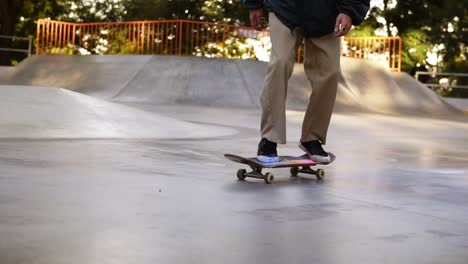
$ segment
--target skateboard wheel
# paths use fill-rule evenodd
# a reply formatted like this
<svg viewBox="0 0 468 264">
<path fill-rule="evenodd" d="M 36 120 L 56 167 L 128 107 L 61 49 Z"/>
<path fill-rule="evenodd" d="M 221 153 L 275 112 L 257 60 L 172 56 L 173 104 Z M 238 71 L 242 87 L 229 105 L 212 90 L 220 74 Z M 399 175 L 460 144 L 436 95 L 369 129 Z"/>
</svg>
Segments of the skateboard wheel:
<svg viewBox="0 0 468 264">
<path fill-rule="evenodd" d="M 239 180 L 245 180 L 246 176 L 245 177 L 246 170 L 244 169 L 239 169 L 237 172 L 237 176 Z"/>
<path fill-rule="evenodd" d="M 268 172 L 268 173 L 265 174 L 265 178 L 264 179 L 265 183 L 270 184 L 274 181 L 274 176 L 273 174 Z"/>
<path fill-rule="evenodd" d="M 299 171 L 298 167 L 292 167 L 290 170 L 290 172 L 293 177 L 297 177 L 299 173 Z"/>
<path fill-rule="evenodd" d="M 317 179 L 322 180 L 325 178 L 325 171 L 322 169 L 317 169 L 316 174 Z"/>
</svg>

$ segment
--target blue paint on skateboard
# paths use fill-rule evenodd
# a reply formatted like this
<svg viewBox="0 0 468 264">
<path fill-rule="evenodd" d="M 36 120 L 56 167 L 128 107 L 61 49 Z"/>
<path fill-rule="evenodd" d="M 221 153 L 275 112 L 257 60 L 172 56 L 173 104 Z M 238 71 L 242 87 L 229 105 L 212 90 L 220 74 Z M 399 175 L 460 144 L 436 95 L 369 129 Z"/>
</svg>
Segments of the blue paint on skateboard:
<svg viewBox="0 0 468 264">
<path fill-rule="evenodd" d="M 307 154 L 300 156 L 280 156 L 280 161 L 267 163 L 259 161 L 256 157 L 252 157 L 248 158 L 240 156 L 228 154 L 223 155 L 228 159 L 235 162 L 249 165 L 249 166 L 265 168 L 273 168 L 296 167 L 301 167 L 321 165 L 326 165 L 330 163 L 322 163 L 311 160 Z M 332 159 L 332 163 L 335 159 L 335 156 L 330 153 Z"/>
</svg>

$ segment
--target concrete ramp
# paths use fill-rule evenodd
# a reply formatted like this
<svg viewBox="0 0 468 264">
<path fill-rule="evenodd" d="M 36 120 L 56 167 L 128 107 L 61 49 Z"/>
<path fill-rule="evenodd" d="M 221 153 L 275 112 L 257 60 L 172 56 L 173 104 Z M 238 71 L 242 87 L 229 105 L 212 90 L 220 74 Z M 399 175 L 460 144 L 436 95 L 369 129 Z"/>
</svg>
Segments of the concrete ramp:
<svg viewBox="0 0 468 264">
<path fill-rule="evenodd" d="M 0 66 L 0 83 L 3 80 L 10 79 L 12 74 L 14 70 L 14 67 L 6 66 Z"/>
<path fill-rule="evenodd" d="M 220 59 L 212 59 L 193 57 L 180 57 L 154 56 L 145 66 L 114 99 L 123 102 L 135 102 L 165 104 L 187 104 L 222 107 L 240 107 L 255 108 L 259 107 L 259 99 L 266 70 L 266 63 L 261 62 Z M 342 58 L 342 76 L 339 84 L 336 105 L 336 111 L 352 110 L 367 111 L 389 114 L 452 114 L 458 112 L 438 96 L 409 76 L 403 73 L 397 74 L 392 74 L 384 64 L 375 62 L 348 58 Z M 303 65 L 297 63 L 289 84 L 287 104 L 289 109 L 300 110 L 305 109 L 310 95 L 313 90 L 304 72 Z"/>
<path fill-rule="evenodd" d="M 393 79 L 399 87 L 405 99 L 406 103 L 409 107 L 412 112 L 416 109 L 423 112 L 427 113 L 438 114 L 451 114 L 460 112 L 452 104 L 447 103 L 446 99 L 441 97 L 433 91 L 429 89 L 423 84 L 417 81 L 411 76 L 404 72 L 400 73 L 390 73 Z"/>
<path fill-rule="evenodd" d="M 311 86 L 310 82 L 307 78 L 302 64 L 296 64 L 292 75 L 289 81 L 288 96 L 287 105 L 288 103 L 288 109 L 297 110 L 305 110 L 307 106 L 310 96 L 313 90 Z M 335 107 L 335 111 L 365 111 L 365 107 L 360 104 L 356 94 L 351 92 L 348 88 L 343 85 L 344 81 L 343 77 L 340 76 L 337 94 Z M 343 60 L 347 60 L 344 57 Z"/>
<path fill-rule="evenodd" d="M 364 108 L 374 112 L 389 114 L 435 114 L 439 115 L 452 114 L 457 112 L 454 108 L 449 105 L 439 96 L 417 81 L 406 73 L 393 73 L 383 64 L 366 60 L 346 58 L 342 60 L 342 77 L 341 85 L 351 94 L 358 104 Z"/>
<path fill-rule="evenodd" d="M 457 109 L 465 113 L 466 114 L 468 114 L 468 98 L 444 98 L 444 99 L 447 103 L 451 105 Z"/>
<path fill-rule="evenodd" d="M 258 107 L 258 100 L 265 71 L 265 66 L 263 62 L 222 59 L 211 59 L 195 57 L 185 57 L 153 56 L 141 71 L 128 84 L 126 88 L 113 99 L 119 101 L 164 104 L 173 104 L 178 103 L 182 104 L 227 107 Z"/>
<path fill-rule="evenodd" d="M 48 56 L 33 56 L 25 60 L 16 66 L 13 73 L 9 77 L 3 79 L 2 84 L 52 87 L 61 87 L 70 90 L 105 99 L 110 99 L 124 89 L 127 85 L 152 57 L 150 56 L 79 56 L 52 55 Z"/>
<path fill-rule="evenodd" d="M 0 138 L 153 138 L 162 139 L 215 137 L 236 134 L 235 130 L 213 126 L 209 126 L 180 121 L 153 113 L 149 113 L 126 106 L 106 101 L 63 89 L 26 86 L 0 86 Z"/>
<path fill-rule="evenodd" d="M 135 77 L 122 92 L 112 99 L 123 102 L 140 102 L 144 103 L 198 105 L 222 107 L 258 108 L 260 95 L 267 66 L 265 62 L 221 59 L 211 59 L 195 57 L 184 57 L 154 56 Z M 289 84 L 288 97 L 288 108 L 298 110 L 305 109 L 312 90 L 310 84 L 305 75 L 302 64 L 297 64 Z M 351 93 L 340 85 L 337 98 L 337 109 L 362 109 Z"/>
<path fill-rule="evenodd" d="M 15 67 L 13 72 L 0 79 L 0 83 L 9 84 L 54 87 L 61 87 L 96 97 L 121 102 L 196 105 L 223 107 L 258 108 L 260 95 L 266 70 L 266 63 L 262 62 L 192 57 L 158 56 L 58 56 L 33 56 Z M 409 76 L 403 73 L 391 73 L 384 64 L 360 59 L 342 58 L 341 66 L 342 72 L 337 96 L 336 111 L 356 110 L 389 114 L 405 114 L 446 115 L 460 112 L 448 104 L 443 99 Z M 288 95 L 288 109 L 304 110 L 312 90 L 301 65 L 296 65 L 290 84 Z"/>
</svg>

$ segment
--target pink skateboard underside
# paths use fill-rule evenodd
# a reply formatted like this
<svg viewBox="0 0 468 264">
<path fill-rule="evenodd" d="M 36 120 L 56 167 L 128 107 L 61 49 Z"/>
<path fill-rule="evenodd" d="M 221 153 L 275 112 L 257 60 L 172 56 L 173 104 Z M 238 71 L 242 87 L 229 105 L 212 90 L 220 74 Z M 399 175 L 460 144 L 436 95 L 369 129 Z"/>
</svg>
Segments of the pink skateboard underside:
<svg viewBox="0 0 468 264">
<path fill-rule="evenodd" d="M 312 166 L 319 165 L 322 163 L 315 162 L 309 159 L 308 155 L 306 154 L 302 156 L 280 156 L 280 161 L 276 162 L 267 163 L 263 163 L 257 160 L 256 157 L 246 158 L 236 155 L 226 154 L 225 157 L 230 160 L 236 162 L 246 164 L 250 166 L 269 168 L 293 167 L 308 166 Z M 334 160 L 334 156 L 332 154 L 332 161 Z"/>
</svg>

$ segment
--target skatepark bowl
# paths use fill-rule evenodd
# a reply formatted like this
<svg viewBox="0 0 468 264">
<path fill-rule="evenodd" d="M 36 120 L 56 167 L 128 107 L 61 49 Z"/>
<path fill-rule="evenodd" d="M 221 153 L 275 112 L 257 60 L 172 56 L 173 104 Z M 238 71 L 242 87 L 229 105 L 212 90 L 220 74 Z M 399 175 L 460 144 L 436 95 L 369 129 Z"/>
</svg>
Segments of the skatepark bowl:
<svg viewBox="0 0 468 264">
<path fill-rule="evenodd" d="M 319 167 L 326 171 L 326 178 L 320 182 L 313 176 L 291 177 L 288 169 L 266 170 L 276 174 L 272 185 L 256 179 L 236 180 L 236 170 L 246 167 L 223 158 L 224 153 L 254 156 L 259 139 L 259 96 L 266 67 L 264 62 L 165 56 L 32 56 L 13 68 L 0 68 L 0 256 L 0 264 L 34 263 L 38 264 L 167 263 L 279 263 L 399 263 L 468 264 L 468 117 L 405 73 L 396 73 L 368 61 L 344 58 L 335 112 L 331 124 L 326 149 L 336 154 L 337 159 L 333 164 Z M 297 65 L 291 79 L 288 97 L 288 144 L 279 146 L 279 153 L 285 155 L 302 155 L 297 146 L 304 111 L 311 89 L 301 66 Z"/>
</svg>

